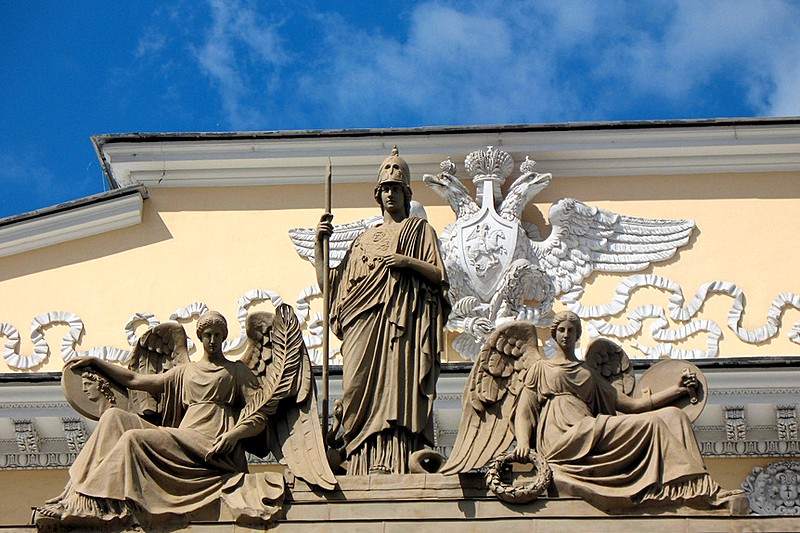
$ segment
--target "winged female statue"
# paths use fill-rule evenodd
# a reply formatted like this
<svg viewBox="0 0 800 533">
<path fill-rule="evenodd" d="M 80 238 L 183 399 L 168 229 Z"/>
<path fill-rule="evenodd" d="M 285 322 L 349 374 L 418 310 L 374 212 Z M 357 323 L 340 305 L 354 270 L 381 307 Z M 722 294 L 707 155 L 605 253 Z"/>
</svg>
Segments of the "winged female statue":
<svg viewBox="0 0 800 533">
<path fill-rule="evenodd" d="M 171 321 L 151 327 L 137 340 L 128 363 L 128 367 L 131 371 L 143 374 L 156 374 L 165 372 L 174 367 L 189 362 L 188 349 L 188 338 L 186 332 L 181 324 Z M 146 419 L 157 423 L 159 415 L 162 411 L 161 394 L 154 395 L 148 392 L 139 390 L 131 390 L 129 394 L 130 410 Z"/>
<path fill-rule="evenodd" d="M 318 419 L 309 362 L 292 308 L 282 304 L 259 339 L 254 330 L 244 362 L 226 360 L 221 348 L 228 333 L 226 319 L 218 312 L 208 311 L 199 318 L 196 331 L 204 346 L 201 360 L 176 364 L 164 372 L 140 373 L 88 356 L 68 364 L 64 376 L 77 375 L 74 371 L 87 368 L 128 389 L 148 393 L 149 417 L 160 416 L 160 425 L 145 420 L 140 414 L 117 408 L 106 409 L 97 426 L 69 471 L 70 479 L 62 494 L 34 510 L 37 523 L 58 522 L 68 525 L 149 522 L 171 515 L 185 515 L 222 499 L 235 515 L 269 521 L 281 510 L 284 489 L 282 473 L 248 474 L 245 450 L 264 456 L 269 450 L 278 458 L 285 458 L 292 473 L 323 489 L 332 489 L 336 481 L 326 462 Z M 185 349 L 185 334 L 179 324 L 146 333 L 137 348 L 138 368 L 155 369 L 152 363 L 167 354 L 170 362 Z M 264 333 L 269 334 L 270 342 L 264 342 Z"/>
<path fill-rule="evenodd" d="M 535 326 L 532 322 L 515 322 L 503 325 L 494 332 L 479 354 L 465 389 L 461 424 L 453 452 L 441 472 L 453 474 L 484 466 L 493 457 L 506 451 L 515 439 L 517 444 L 513 456 L 517 461 L 529 460 L 532 454 L 538 454 L 551 468 L 556 488 L 560 496 L 578 496 L 601 508 L 620 508 L 646 503 L 684 502 L 711 507 L 720 506 L 741 495 L 741 491 L 724 491 L 707 473 L 687 415 L 672 404 L 689 395 L 698 384 L 696 373 L 686 372 L 664 388 L 633 398 L 621 392 L 588 364 L 575 358 L 575 344 L 581 332 L 580 319 L 572 312 L 560 312 L 554 318 L 550 333 L 557 347 L 556 354 L 551 360 L 539 357 Z"/>
</svg>

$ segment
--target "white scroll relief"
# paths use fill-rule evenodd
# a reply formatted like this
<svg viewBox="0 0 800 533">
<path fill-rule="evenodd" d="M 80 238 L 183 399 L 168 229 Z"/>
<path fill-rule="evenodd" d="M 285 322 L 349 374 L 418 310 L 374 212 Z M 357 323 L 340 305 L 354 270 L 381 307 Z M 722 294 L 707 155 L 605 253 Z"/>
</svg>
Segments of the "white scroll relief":
<svg viewBox="0 0 800 533">
<path fill-rule="evenodd" d="M 752 344 L 761 343 L 777 335 L 781 325 L 781 317 L 785 307 L 800 309 L 800 295 L 786 292 L 778 294 L 767 311 L 766 325 L 750 330 L 742 326 L 742 322 L 746 303 L 744 293 L 733 282 L 717 281 L 702 284 L 686 307 L 682 290 L 678 284 L 664 277 L 649 274 L 630 276 L 616 287 L 614 296 L 609 303 L 597 306 L 584 306 L 578 301 L 583 294 L 583 289 L 579 287 L 562 296 L 561 301 L 571 310 L 583 318 L 594 319 L 616 315 L 626 310 L 632 294 L 635 290 L 646 287 L 653 287 L 669 291 L 669 314 L 672 320 L 690 323 L 671 331 L 663 307 L 652 305 L 638 307 L 626 315 L 629 320 L 627 325 L 614 325 L 598 320 L 590 320 L 588 324 L 590 336 L 601 335 L 619 338 L 628 338 L 640 332 L 645 319 L 655 319 L 651 328 L 652 338 L 661 342 L 654 347 L 637 344 L 632 345 L 650 358 L 668 357 L 677 358 L 694 358 L 715 357 L 719 355 L 719 341 L 723 332 L 715 322 L 707 320 L 692 320 L 709 297 L 714 294 L 724 294 L 733 298 L 727 321 L 728 326 L 741 341 Z M 678 342 L 700 331 L 708 332 L 707 350 L 684 350 L 667 343 Z M 800 344 L 800 322 L 796 322 L 787 336 L 792 342 Z"/>
<path fill-rule="evenodd" d="M 67 325 L 71 329 L 63 336 L 60 351 L 62 359 L 67 362 L 82 356 L 91 356 L 106 360 L 124 363 L 130 358 L 131 351 L 108 346 L 94 347 L 85 352 L 76 350 L 85 332 L 84 323 L 78 315 L 67 311 L 55 311 L 36 316 L 31 323 L 31 340 L 34 346 L 33 354 L 27 355 L 20 354 L 20 333 L 11 323 L 0 323 L 0 337 L 5 337 L 6 341 L 2 356 L 8 367 L 19 370 L 30 370 L 40 366 L 46 361 L 50 353 L 50 348 L 45 337 L 45 329 L 57 325 Z M 315 348 L 321 345 L 322 327 L 322 320 L 318 312 L 310 322 L 310 300 L 321 295 L 315 284 L 303 289 L 297 299 L 296 314 L 301 324 L 307 324 L 307 333 L 303 334 L 311 357 L 318 364 L 321 360 L 321 353 Z M 275 308 L 284 302 L 277 292 L 265 289 L 253 289 L 242 295 L 237 301 L 237 319 L 241 327 L 241 332 L 238 338 L 224 343 L 223 348 L 224 352 L 233 352 L 243 347 L 247 343 L 246 330 L 246 320 L 249 307 L 268 300 Z M 144 323 L 149 329 L 161 323 L 153 313 L 141 311 L 133 314 L 125 324 L 124 331 L 128 344 L 134 346 L 137 341 L 136 329 Z M 197 301 L 178 309 L 170 315 L 169 320 L 186 321 L 195 320 L 209 308 L 205 303 Z M 189 338 L 190 349 L 193 344 Z"/>
</svg>

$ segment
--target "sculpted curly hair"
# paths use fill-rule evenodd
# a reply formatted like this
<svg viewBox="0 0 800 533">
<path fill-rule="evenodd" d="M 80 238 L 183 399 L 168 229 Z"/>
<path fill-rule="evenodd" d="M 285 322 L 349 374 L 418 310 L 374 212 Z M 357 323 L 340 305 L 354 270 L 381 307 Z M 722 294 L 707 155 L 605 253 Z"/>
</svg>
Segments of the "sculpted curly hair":
<svg viewBox="0 0 800 533">
<path fill-rule="evenodd" d="M 556 335 L 556 331 L 559 324 L 565 321 L 571 322 L 576 326 L 577 334 L 576 340 L 579 339 L 582 333 L 582 327 L 580 318 L 576 314 L 571 311 L 561 311 L 555 315 L 550 330 L 551 337 L 555 339 Z"/>
<path fill-rule="evenodd" d="M 201 315 L 197 323 L 197 327 L 196 332 L 198 337 L 202 339 L 203 332 L 208 328 L 212 326 L 217 326 L 221 328 L 223 332 L 223 337 L 227 337 L 228 333 L 227 321 L 222 314 L 216 311 L 207 311 Z"/>
<path fill-rule="evenodd" d="M 81 378 L 93 381 L 97 383 L 98 389 L 108 401 L 111 406 L 116 406 L 116 399 L 111 388 L 109 381 L 95 372 L 87 369 L 81 373 Z"/>
</svg>

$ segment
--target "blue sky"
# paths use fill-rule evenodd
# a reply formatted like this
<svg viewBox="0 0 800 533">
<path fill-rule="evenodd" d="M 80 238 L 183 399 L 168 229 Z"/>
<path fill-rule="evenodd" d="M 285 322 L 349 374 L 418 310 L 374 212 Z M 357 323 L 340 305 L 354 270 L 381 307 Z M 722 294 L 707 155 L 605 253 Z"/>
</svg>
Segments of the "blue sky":
<svg viewBox="0 0 800 533">
<path fill-rule="evenodd" d="M 101 192 L 107 187 L 89 137 L 105 133 L 363 128 L 800 115 L 800 2 L 775 0 L 527 1 L 369 1 L 327 2 L 310 0 L 77 2 L 0 0 L 0 67 L 0 218 Z"/>
</svg>

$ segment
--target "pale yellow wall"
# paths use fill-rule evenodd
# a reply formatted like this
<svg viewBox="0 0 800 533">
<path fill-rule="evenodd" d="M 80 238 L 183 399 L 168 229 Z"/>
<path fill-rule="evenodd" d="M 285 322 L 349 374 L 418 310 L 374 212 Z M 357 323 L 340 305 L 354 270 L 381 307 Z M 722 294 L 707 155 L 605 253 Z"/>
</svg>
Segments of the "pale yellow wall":
<svg viewBox="0 0 800 533">
<path fill-rule="evenodd" d="M 34 350 L 28 335 L 32 317 L 50 311 L 69 311 L 82 317 L 87 330 L 79 350 L 105 345 L 128 349 L 123 327 L 135 311 L 150 311 L 163 321 L 177 309 L 199 300 L 224 313 L 231 323 L 231 338 L 238 336 L 236 300 L 247 291 L 256 288 L 274 290 L 292 305 L 302 288 L 314 282 L 313 266 L 298 256 L 286 234 L 289 227 L 315 225 L 322 210 L 322 185 L 152 189 L 144 205 L 144 221 L 140 225 L 0 259 L 0 322 L 12 323 L 22 335 L 21 353 L 30 354 Z M 688 301 L 701 283 L 717 280 L 733 281 L 746 293 L 747 303 L 744 325 L 750 329 L 765 324 L 768 305 L 781 292 L 800 293 L 796 267 L 800 262 L 798 245 L 800 173 L 776 173 L 763 175 L 747 174 L 602 178 L 557 178 L 536 199 L 536 208 L 529 205 L 524 217 L 542 226 L 551 202 L 565 196 L 623 214 L 659 218 L 694 218 L 699 230 L 675 259 L 645 271 L 672 279 L 681 286 Z M 800 310 L 786 310 L 778 337 L 759 345 L 742 344 L 726 326 L 731 297 L 715 295 L 695 318 L 715 320 L 722 328 L 721 356 L 800 355 L 800 345 L 790 342 L 785 336 L 800 317 Z M 334 185 L 334 211 L 338 223 L 356 220 L 379 212 L 368 183 Z M 432 223 L 439 231 L 455 217 L 439 197 L 427 190 L 416 175 L 415 198 L 425 205 Z M 587 281 L 584 304 L 608 303 L 625 275 L 594 275 Z M 67 326 L 55 326 L 46 332 L 52 354 L 41 370 L 61 370 L 60 344 Z M 636 292 L 627 310 L 649 303 L 667 306 L 667 294 L 652 288 Z M 704 332 L 676 346 L 706 349 Z M 647 322 L 644 333 L 631 340 L 652 345 Z M 12 370 L 0 360 L 1 372 Z M 624 323 L 624 315 L 614 320 Z"/>
<path fill-rule="evenodd" d="M 800 227 L 800 173 L 775 173 L 762 175 L 747 174 L 605 178 L 557 180 L 536 199 L 540 208 L 549 208 L 550 203 L 562 197 L 575 197 L 587 203 L 622 214 L 655 218 L 679 218 L 695 220 L 697 227 L 690 242 L 670 261 L 658 264 L 645 271 L 671 279 L 681 286 L 687 304 L 701 284 L 713 281 L 734 282 L 747 295 L 743 325 L 750 330 L 765 325 L 769 305 L 782 292 L 800 293 L 800 279 L 797 275 L 800 258 L 798 231 Z M 741 356 L 800 355 L 800 345 L 788 340 L 787 334 L 800 318 L 800 310 L 789 308 L 783 313 L 782 327 L 776 337 L 758 345 L 742 343 L 727 326 L 727 316 L 734 299 L 721 294 L 710 298 L 694 318 L 715 321 L 723 330 L 719 356 Z M 603 274 L 590 277 L 582 303 L 586 305 L 599 305 L 610 301 L 617 286 L 627 276 Z M 627 308 L 627 313 L 640 305 L 655 304 L 668 307 L 668 293 L 649 287 L 635 292 Z M 706 334 L 700 333 L 686 341 L 675 344 L 681 348 L 706 348 Z M 653 345 L 647 321 L 643 334 L 626 341 Z M 624 312 L 613 323 L 628 323 Z M 684 324 L 670 321 L 673 328 Z M 535 213 L 525 213 L 535 221 Z M 629 349 L 632 356 L 640 352 Z"/>
</svg>

